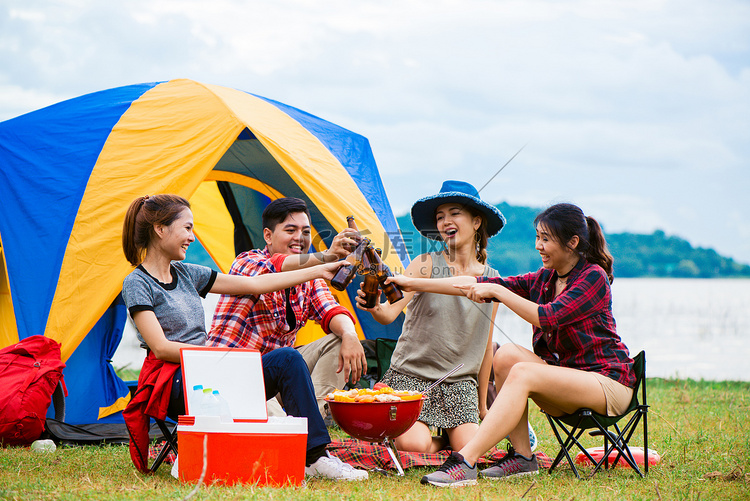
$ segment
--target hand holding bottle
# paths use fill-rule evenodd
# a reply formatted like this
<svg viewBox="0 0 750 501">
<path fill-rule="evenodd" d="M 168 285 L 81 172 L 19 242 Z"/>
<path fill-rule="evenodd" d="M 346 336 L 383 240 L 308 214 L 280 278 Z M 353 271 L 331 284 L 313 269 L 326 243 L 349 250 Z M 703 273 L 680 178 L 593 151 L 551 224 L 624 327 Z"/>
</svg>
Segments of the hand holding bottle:
<svg viewBox="0 0 750 501">
<path fill-rule="evenodd" d="M 361 235 L 356 229 L 346 228 L 337 234 L 334 238 L 329 249 L 325 251 L 325 254 L 334 256 L 338 259 L 344 259 L 355 249 L 361 239 Z"/>
<path fill-rule="evenodd" d="M 363 255 L 370 243 L 370 239 L 363 238 L 353 253 L 348 256 L 331 280 L 331 286 L 335 289 L 341 291 L 345 290 L 347 285 L 349 284 L 355 275 L 362 261 Z"/>
</svg>

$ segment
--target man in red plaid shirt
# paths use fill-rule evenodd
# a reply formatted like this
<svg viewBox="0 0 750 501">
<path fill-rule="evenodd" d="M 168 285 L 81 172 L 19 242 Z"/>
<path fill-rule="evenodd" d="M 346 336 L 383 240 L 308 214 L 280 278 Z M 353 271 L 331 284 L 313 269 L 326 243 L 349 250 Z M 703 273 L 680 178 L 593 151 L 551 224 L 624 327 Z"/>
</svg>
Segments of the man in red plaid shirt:
<svg viewBox="0 0 750 501">
<path fill-rule="evenodd" d="M 298 348 L 309 368 L 321 414 L 325 417 L 324 396 L 335 389 L 343 387 L 347 380 L 358 381 L 367 368 L 365 355 L 354 326 L 354 317 L 348 310 L 337 303 L 325 282 L 318 279 L 284 290 L 258 296 L 238 296 L 222 295 L 217 305 L 208 339 L 207 345 L 258 349 L 262 355 L 280 347 L 294 346 L 297 332 L 309 319 L 319 322 L 327 335 L 316 341 Z M 299 198 L 288 197 L 272 201 L 262 213 L 263 231 L 266 248 L 241 253 L 235 259 L 229 273 L 249 276 L 282 271 L 338 260 L 348 255 L 347 245 L 356 245 L 356 231 L 347 229 L 335 236 L 329 251 L 308 254 L 311 244 L 310 216 L 305 202 Z"/>
</svg>

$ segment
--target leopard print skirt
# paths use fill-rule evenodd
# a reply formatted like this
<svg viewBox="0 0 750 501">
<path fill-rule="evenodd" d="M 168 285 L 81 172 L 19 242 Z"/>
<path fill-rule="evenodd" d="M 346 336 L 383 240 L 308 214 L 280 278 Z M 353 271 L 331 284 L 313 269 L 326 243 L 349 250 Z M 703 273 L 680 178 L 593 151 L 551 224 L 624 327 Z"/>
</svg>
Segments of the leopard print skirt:
<svg viewBox="0 0 750 501">
<path fill-rule="evenodd" d="M 479 423 L 477 382 L 471 380 L 464 380 L 452 383 L 443 382 L 429 392 L 429 397 L 424 402 L 418 420 L 430 426 L 447 429 L 466 423 Z M 392 369 L 388 369 L 381 381 L 396 390 L 407 390 L 424 391 L 434 382 L 399 373 Z"/>
</svg>

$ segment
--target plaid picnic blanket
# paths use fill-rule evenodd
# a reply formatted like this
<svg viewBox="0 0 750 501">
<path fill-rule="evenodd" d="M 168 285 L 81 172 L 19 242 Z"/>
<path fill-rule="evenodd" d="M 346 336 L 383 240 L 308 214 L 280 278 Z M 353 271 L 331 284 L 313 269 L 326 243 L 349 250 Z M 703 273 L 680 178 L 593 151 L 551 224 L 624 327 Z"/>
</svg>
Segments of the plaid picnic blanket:
<svg viewBox="0 0 750 501">
<path fill-rule="evenodd" d="M 330 443 L 327 448 L 330 454 L 355 467 L 366 469 L 396 469 L 385 446 L 381 444 L 372 443 L 355 439 L 335 440 Z M 436 453 L 423 453 L 398 451 L 400 461 L 405 469 L 416 466 L 441 466 L 450 454 L 450 450 L 442 450 Z M 485 456 L 479 459 L 478 464 L 487 464 L 495 462 L 505 456 L 506 450 L 495 447 L 488 452 Z M 540 468 L 549 468 L 553 460 L 543 452 L 535 451 Z"/>
<path fill-rule="evenodd" d="M 166 441 L 162 441 L 151 445 L 149 449 L 149 460 L 155 460 L 161 451 L 164 446 L 166 446 Z M 169 465 L 173 464 L 176 458 L 176 454 L 173 452 L 169 452 L 164 460 L 164 463 Z"/>
</svg>

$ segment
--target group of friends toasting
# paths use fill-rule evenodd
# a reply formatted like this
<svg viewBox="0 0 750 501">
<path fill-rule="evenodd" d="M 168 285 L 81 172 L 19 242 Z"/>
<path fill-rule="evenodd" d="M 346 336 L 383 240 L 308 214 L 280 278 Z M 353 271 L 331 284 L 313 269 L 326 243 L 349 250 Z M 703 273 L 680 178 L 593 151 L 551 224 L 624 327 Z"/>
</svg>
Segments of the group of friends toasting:
<svg viewBox="0 0 750 501">
<path fill-rule="evenodd" d="M 179 347 L 193 345 L 252 348 L 261 351 L 266 394 L 270 402 L 280 401 L 286 414 L 309 419 L 305 474 L 338 480 L 364 480 L 369 475 L 329 454 L 325 395 L 359 380 L 367 368 L 366 355 L 355 331 L 354 314 L 336 302 L 327 283 L 346 288 L 354 269 L 366 273 L 355 304 L 381 324 L 390 324 L 404 311 L 403 328 L 382 382 L 396 390 L 424 390 L 461 363 L 462 367 L 431 390 L 413 427 L 395 439 L 398 450 L 421 452 L 451 451 L 445 463 L 420 481 L 437 486 L 458 486 L 476 483 L 478 477 L 500 479 L 537 473 L 539 467 L 533 450 L 536 440 L 528 421 L 529 399 L 549 415 L 561 415 L 586 407 L 605 415 L 619 415 L 630 403 L 636 378 L 628 350 L 616 333 L 611 301 L 612 259 L 599 223 L 575 205 L 564 203 L 548 206 L 534 221 L 541 268 L 518 276 L 502 277 L 488 264 L 487 241 L 500 232 L 507 221 L 496 207 L 484 201 L 471 183 L 446 180 L 437 194 L 417 200 L 410 212 L 415 227 L 424 237 L 438 242 L 437 250 L 414 257 L 402 274 L 390 274 L 371 243 L 350 223 L 334 237 L 328 250 L 311 253 L 310 215 L 303 200 L 284 197 L 271 202 L 261 216 L 265 247 L 238 254 L 228 275 L 182 261 L 194 239 L 192 215 L 188 201 L 172 194 L 141 197 L 132 202 L 124 224 L 123 249 L 134 270 L 123 283 L 123 296 L 147 356 L 141 376 L 179 362 Z M 498 308 L 507 308 L 532 325 L 533 352 L 509 341 L 493 351 L 493 326 Z M 165 415 L 185 413 L 180 370 L 162 388 L 170 402 Z M 318 322 L 327 335 L 305 346 L 296 346 L 296 333 L 310 320 Z M 506 437 L 512 446 L 503 458 L 479 472 L 476 461 Z M 210 328 L 206 330 L 200 298 L 210 292 L 221 294 Z M 491 383 L 498 393 L 489 409 L 486 397 Z M 386 298 L 372 292 L 372 288 L 390 291 Z"/>
</svg>

